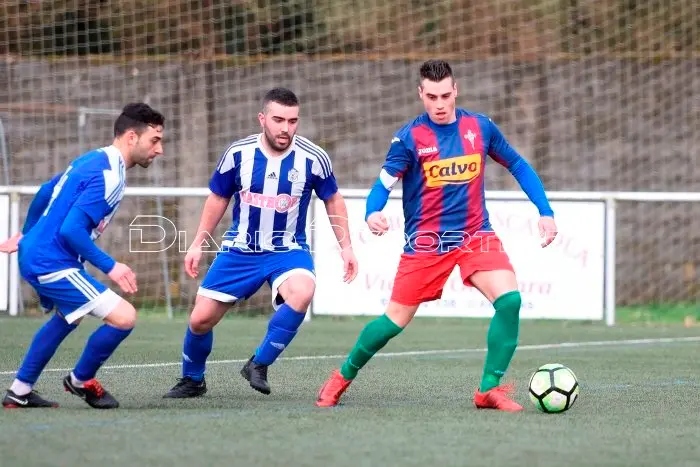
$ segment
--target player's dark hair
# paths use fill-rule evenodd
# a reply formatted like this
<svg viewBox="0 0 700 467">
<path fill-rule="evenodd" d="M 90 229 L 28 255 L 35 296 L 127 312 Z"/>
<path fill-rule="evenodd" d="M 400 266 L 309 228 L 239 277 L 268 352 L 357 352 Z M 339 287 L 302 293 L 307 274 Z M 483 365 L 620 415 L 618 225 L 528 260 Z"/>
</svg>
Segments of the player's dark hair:
<svg viewBox="0 0 700 467">
<path fill-rule="evenodd" d="M 271 102 L 277 103 L 286 107 L 292 107 L 299 106 L 299 102 L 297 96 L 290 90 L 286 88 L 281 87 L 277 87 L 270 90 L 266 93 L 263 99 L 263 109 L 266 109 L 268 104 Z"/>
<path fill-rule="evenodd" d="M 451 67 L 450 67 L 449 63 L 443 60 L 428 60 L 421 65 L 419 72 L 421 82 L 425 79 L 434 82 L 439 82 L 449 77 L 454 79 Z"/>
<path fill-rule="evenodd" d="M 146 130 L 148 126 L 163 126 L 165 121 L 164 116 L 160 113 L 144 103 L 129 103 L 123 109 L 121 114 L 116 120 L 114 124 L 114 133 L 115 137 L 119 137 L 129 130 L 134 130 L 139 136 Z"/>
</svg>

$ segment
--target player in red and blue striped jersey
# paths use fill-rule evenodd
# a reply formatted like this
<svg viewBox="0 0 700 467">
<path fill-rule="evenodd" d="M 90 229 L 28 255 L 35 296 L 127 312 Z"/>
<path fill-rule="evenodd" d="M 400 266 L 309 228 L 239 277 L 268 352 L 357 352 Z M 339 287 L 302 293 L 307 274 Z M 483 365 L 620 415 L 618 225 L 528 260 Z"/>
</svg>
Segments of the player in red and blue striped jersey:
<svg viewBox="0 0 700 467">
<path fill-rule="evenodd" d="M 182 376 L 178 382 L 164 397 L 171 398 L 199 397 L 206 393 L 205 366 L 213 345 L 213 329 L 233 304 L 250 297 L 267 281 L 272 290 L 272 305 L 275 312 L 270 319 L 267 332 L 254 354 L 240 371 L 252 388 L 264 394 L 272 392 L 266 377 L 268 368 L 290 344 L 303 320 L 315 290 L 315 277 L 313 261 L 306 238 L 307 215 L 312 191 L 323 201 L 339 242 L 345 270 L 345 281 L 352 281 L 357 273 L 357 261 L 352 250 L 347 224 L 347 209 L 337 186 L 330 159 L 324 150 L 296 133 L 299 120 L 299 103 L 295 94 L 286 88 L 276 88 L 269 91 L 263 99 L 263 110 L 258 116 L 263 131 L 233 143 L 224 153 L 210 180 L 211 194 L 205 204 L 196 238 L 185 259 L 185 269 L 191 277 L 196 277 L 202 252 L 201 245 L 212 233 L 233 198 L 232 225 L 222 243 L 223 250 L 218 253 L 201 284 L 184 338 Z"/>
<path fill-rule="evenodd" d="M 316 405 L 322 407 L 334 406 L 365 364 L 410 322 L 421 304 L 441 297 L 444 285 L 455 266 L 459 266 L 461 277 L 465 285 L 476 287 L 493 305 L 495 310 L 487 336 L 488 350 L 481 383 L 473 396 L 476 407 L 513 411 L 522 410 L 522 406 L 508 397 L 513 387 L 499 384 L 517 347 L 521 299 L 512 265 L 491 225 L 485 204 L 484 171 L 486 158 L 490 157 L 510 171 L 540 212 L 539 226 L 543 247 L 551 243 L 557 233 L 553 214 L 540 179 L 530 165 L 511 147 L 498 128 L 487 116 L 456 108 L 457 89 L 450 65 L 445 61 L 432 60 L 423 64 L 420 71 L 419 95 L 427 111 L 399 130 L 392 139 L 385 163 L 367 201 L 366 222 L 374 234 L 383 235 L 388 229 L 388 223 L 381 211 L 387 202 L 390 190 L 402 178 L 406 243 L 395 278 L 391 299 L 385 314 L 366 325 L 342 367 L 334 372 L 321 388 Z"/>
</svg>

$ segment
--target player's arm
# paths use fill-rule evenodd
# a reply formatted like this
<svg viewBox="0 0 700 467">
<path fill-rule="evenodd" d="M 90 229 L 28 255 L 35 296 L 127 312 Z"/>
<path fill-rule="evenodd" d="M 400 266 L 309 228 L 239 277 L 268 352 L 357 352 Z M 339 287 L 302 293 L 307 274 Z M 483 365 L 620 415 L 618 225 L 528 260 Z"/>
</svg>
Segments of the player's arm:
<svg viewBox="0 0 700 467">
<path fill-rule="evenodd" d="M 381 212 L 386 205 L 390 196 L 390 192 L 409 167 L 413 159 L 404 142 L 396 136 L 392 140 L 386 159 L 379 176 L 372 188 L 366 202 L 366 210 L 365 219 L 372 232 L 376 234 L 381 235 L 388 230 L 388 223 Z"/>
<path fill-rule="evenodd" d="M 211 193 L 208 197 L 204 205 L 197 232 L 192 247 L 199 248 L 205 240 L 211 236 L 226 211 L 232 196 L 241 187 L 238 187 L 235 178 L 235 162 L 237 153 L 228 149 L 222 156 L 210 179 L 209 188 Z"/>
<path fill-rule="evenodd" d="M 225 213 L 230 201 L 230 198 L 223 197 L 213 192 L 206 199 L 202 212 L 194 241 L 192 243 L 191 248 L 201 248 L 201 245 L 209 238 L 216 228 Z"/>
<path fill-rule="evenodd" d="M 112 180 L 107 184 L 104 174 L 100 174 L 89 179 L 85 187 L 73 204 L 66 216 L 59 230 L 60 237 L 67 244 L 82 258 L 92 264 L 120 286 L 121 290 L 126 293 L 133 293 L 137 292 L 136 278 L 133 272 L 127 265 L 117 262 L 108 254 L 97 246 L 93 240 L 91 234 L 104 218 L 114 210 L 120 198 L 114 196 L 115 190 L 121 189 L 120 185 Z"/>
<path fill-rule="evenodd" d="M 530 200 L 537 208 L 541 217 L 538 225 L 540 236 L 544 238 L 542 247 L 549 245 L 554 239 L 557 233 L 557 228 L 553 218 L 554 213 L 551 207 L 540 178 L 532 167 L 508 142 L 500 130 L 490 119 L 491 135 L 489 147 L 489 155 L 497 162 L 507 168 L 517 181 Z"/>
<path fill-rule="evenodd" d="M 312 185 L 317 195 L 324 203 L 327 214 L 335 236 L 341 249 L 341 254 L 344 264 L 344 282 L 350 282 L 356 277 L 358 270 L 357 260 L 352 248 L 347 209 L 344 199 L 338 190 L 337 182 L 333 172 L 330 159 L 325 152 L 321 151 L 318 159 L 312 164 Z"/>
<path fill-rule="evenodd" d="M 41 185 L 38 191 L 30 204 L 22 231 L 22 234 L 25 234 L 36 224 L 50 202 L 54 188 L 63 174 L 59 173 L 53 177 L 53 178 Z"/>
<path fill-rule="evenodd" d="M 74 202 L 63 221 L 59 231 L 62 240 L 68 244 L 75 252 L 102 272 L 107 274 L 116 266 L 116 261 L 94 243 L 91 234 L 93 230 L 113 209 L 107 200 L 104 176 L 100 174 L 89 179 L 85 187 Z"/>
<path fill-rule="evenodd" d="M 312 168 L 312 186 L 317 195 L 324 203 L 329 220 L 337 240 L 342 251 L 352 248 L 349 232 L 347 209 L 344 199 L 338 190 L 337 182 L 332 170 L 330 160 L 326 154 L 323 153 L 319 156 L 320 160 L 313 161 Z"/>
<path fill-rule="evenodd" d="M 228 149 L 222 156 L 210 179 L 209 185 L 210 193 L 204 205 L 195 237 L 187 252 L 184 263 L 186 273 L 193 278 L 197 278 L 199 271 L 199 264 L 202 254 L 202 245 L 208 238 L 212 238 L 212 234 L 225 213 L 231 198 L 238 188 L 235 178 L 235 167 L 236 153 Z"/>
<path fill-rule="evenodd" d="M 349 233 L 349 228 L 347 208 L 343 197 L 338 190 L 337 192 L 324 201 L 326 211 L 335 235 L 341 250 L 352 248 L 351 239 Z"/>
<path fill-rule="evenodd" d="M 58 233 L 64 242 L 70 246 L 72 250 L 107 275 L 116 265 L 116 261 L 109 255 L 98 247 L 92 239 L 90 233 L 97 225 L 90 216 L 80 208 L 74 207 L 69 210 Z"/>
<path fill-rule="evenodd" d="M 512 174 L 528 197 L 537 208 L 541 216 L 553 217 L 553 211 L 550 205 L 540 178 L 532 167 L 508 142 L 498 127 L 489 119 L 491 130 L 491 136 L 489 148 L 489 156 L 507 169 Z"/>
<path fill-rule="evenodd" d="M 0 244 L 0 252 L 5 253 L 15 253 L 18 249 L 19 242 L 24 235 L 30 231 L 32 227 L 36 224 L 51 200 L 53 191 L 62 174 L 58 174 L 50 180 L 41 185 L 38 191 L 35 195 L 30 204 L 22 231 L 16 233 Z"/>
<path fill-rule="evenodd" d="M 199 271 L 199 264 L 202 254 L 202 245 L 213 233 L 224 214 L 229 204 L 230 197 L 225 197 L 218 194 L 212 191 L 205 202 L 200 219 L 195 238 L 187 252 L 184 263 L 186 273 L 193 278 L 197 278 Z"/>
</svg>

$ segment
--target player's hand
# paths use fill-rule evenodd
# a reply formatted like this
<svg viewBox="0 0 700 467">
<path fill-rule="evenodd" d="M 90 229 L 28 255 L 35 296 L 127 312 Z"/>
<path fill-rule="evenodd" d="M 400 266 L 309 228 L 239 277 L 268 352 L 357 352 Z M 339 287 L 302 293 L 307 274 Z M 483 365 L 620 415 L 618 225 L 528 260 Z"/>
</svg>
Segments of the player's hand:
<svg viewBox="0 0 700 467">
<path fill-rule="evenodd" d="M 202 248 L 192 246 L 188 251 L 185 258 L 184 263 L 186 273 L 192 278 L 196 278 L 199 273 L 199 265 L 202 255 Z"/>
<path fill-rule="evenodd" d="M 384 234 L 388 231 L 389 227 L 388 222 L 386 218 L 381 212 L 378 211 L 371 214 L 367 219 L 367 224 L 373 234 L 380 236 Z"/>
<path fill-rule="evenodd" d="M 344 263 L 344 282 L 349 283 L 354 280 L 358 273 L 358 262 L 351 246 L 346 248 L 340 253 Z"/>
<path fill-rule="evenodd" d="M 137 286 L 135 274 L 130 267 L 123 263 L 117 262 L 107 276 L 113 281 L 118 284 L 123 292 L 132 294 L 137 292 Z"/>
<path fill-rule="evenodd" d="M 18 250 L 18 246 L 19 242 L 22 237 L 22 233 L 17 233 L 12 236 L 5 241 L 0 244 L 0 252 L 9 254 L 14 253 Z"/>
<path fill-rule="evenodd" d="M 539 233 L 543 240 L 541 244 L 543 248 L 547 246 L 552 243 L 558 233 L 557 230 L 556 224 L 553 218 L 548 216 L 542 216 L 538 223 Z"/>
</svg>

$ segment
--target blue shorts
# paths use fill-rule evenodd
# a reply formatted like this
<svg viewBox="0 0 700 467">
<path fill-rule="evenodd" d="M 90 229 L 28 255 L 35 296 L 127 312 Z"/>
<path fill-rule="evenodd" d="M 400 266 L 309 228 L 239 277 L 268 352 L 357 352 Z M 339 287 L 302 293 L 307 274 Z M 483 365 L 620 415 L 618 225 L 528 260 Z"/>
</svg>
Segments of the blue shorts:
<svg viewBox="0 0 700 467">
<path fill-rule="evenodd" d="M 23 271 L 22 276 L 38 293 L 41 306 L 45 312 L 49 312 L 55 307 L 69 324 L 89 314 L 103 320 L 121 301 L 121 297 L 88 274 L 84 269 L 71 268 L 37 276 Z"/>
<path fill-rule="evenodd" d="M 210 267 L 199 289 L 197 294 L 225 303 L 234 303 L 241 299 L 248 299 L 259 290 L 266 281 L 272 289 L 272 304 L 275 311 L 283 302 L 282 298 L 278 296 L 278 289 L 285 280 L 295 274 L 304 274 L 315 280 L 315 275 L 312 256 L 307 250 L 299 249 L 280 252 L 261 252 L 247 253 L 232 249 L 218 253 Z"/>
</svg>

